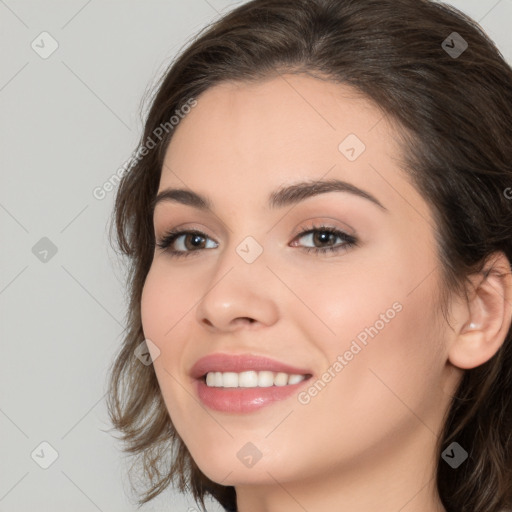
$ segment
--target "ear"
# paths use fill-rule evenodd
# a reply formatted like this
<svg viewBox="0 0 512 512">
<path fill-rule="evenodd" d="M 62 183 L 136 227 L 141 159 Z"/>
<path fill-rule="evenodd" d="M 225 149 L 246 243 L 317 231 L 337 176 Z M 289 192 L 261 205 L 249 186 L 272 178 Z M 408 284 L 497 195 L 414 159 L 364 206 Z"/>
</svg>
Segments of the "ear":
<svg viewBox="0 0 512 512">
<path fill-rule="evenodd" d="M 512 278 L 510 262 L 502 251 L 492 255 L 481 273 L 470 276 L 471 285 L 468 294 L 469 299 L 464 308 L 459 309 L 457 313 L 458 317 L 456 323 L 458 331 L 449 349 L 448 358 L 453 365 L 462 369 L 470 369 L 480 366 L 493 357 L 502 345 L 510 329 L 512 318 Z"/>
</svg>

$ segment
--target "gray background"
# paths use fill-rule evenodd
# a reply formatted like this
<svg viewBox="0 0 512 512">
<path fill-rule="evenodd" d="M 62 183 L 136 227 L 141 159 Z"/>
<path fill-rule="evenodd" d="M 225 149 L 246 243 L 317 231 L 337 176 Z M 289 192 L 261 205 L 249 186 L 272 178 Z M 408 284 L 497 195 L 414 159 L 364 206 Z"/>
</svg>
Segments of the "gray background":
<svg viewBox="0 0 512 512">
<path fill-rule="evenodd" d="M 0 200 L 0 336 L 2 351 L 0 362 L 0 511 L 128 511 L 137 509 L 129 495 L 128 466 L 116 440 L 112 436 L 105 405 L 106 371 L 120 343 L 126 305 L 123 267 L 107 241 L 107 228 L 115 190 L 100 201 L 91 192 L 111 177 L 126 161 L 137 142 L 143 126 L 139 115 L 141 98 L 177 52 L 201 27 L 238 3 L 225 0 L 110 1 L 90 0 L 44 1 L 0 0 L 0 161 L 1 177 Z M 480 22 L 508 61 L 512 63 L 512 0 L 459 0 L 450 2 Z M 168 490 L 141 511 L 195 511 L 193 499 Z M 58 42 L 58 49 L 45 59 L 31 47 L 34 40 L 39 52 L 51 50 L 51 40 L 40 33 L 47 32 Z M 37 464 L 51 461 L 51 450 L 40 443 L 47 442 L 59 453 L 57 459 L 45 470 Z M 210 502 L 209 511 L 221 510 Z"/>
</svg>

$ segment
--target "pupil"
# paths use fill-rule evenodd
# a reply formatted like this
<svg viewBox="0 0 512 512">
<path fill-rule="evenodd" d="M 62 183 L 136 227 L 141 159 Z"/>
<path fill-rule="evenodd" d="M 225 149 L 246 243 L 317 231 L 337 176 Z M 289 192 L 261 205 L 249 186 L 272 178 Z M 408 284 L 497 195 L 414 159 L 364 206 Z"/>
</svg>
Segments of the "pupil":
<svg viewBox="0 0 512 512">
<path fill-rule="evenodd" d="M 194 246 L 200 245 L 202 237 L 199 235 L 193 235 L 193 242 L 192 242 Z"/>
<path fill-rule="evenodd" d="M 317 239 L 319 238 L 321 243 L 326 243 L 331 235 L 331 233 L 327 232 L 318 232 L 317 235 Z"/>
</svg>

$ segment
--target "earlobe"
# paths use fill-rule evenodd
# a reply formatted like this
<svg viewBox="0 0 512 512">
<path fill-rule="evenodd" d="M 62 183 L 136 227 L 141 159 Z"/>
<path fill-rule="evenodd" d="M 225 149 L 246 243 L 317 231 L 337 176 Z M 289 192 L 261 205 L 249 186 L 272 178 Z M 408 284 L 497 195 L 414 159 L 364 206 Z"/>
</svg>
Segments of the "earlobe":
<svg viewBox="0 0 512 512">
<path fill-rule="evenodd" d="M 512 278 L 509 259 L 501 252 L 499 253 L 493 255 L 491 260 L 481 273 L 470 276 L 472 288 L 470 292 L 465 313 L 460 315 L 457 323 L 461 326 L 455 340 L 450 348 L 448 357 L 452 364 L 462 369 L 469 369 L 477 367 L 483 364 L 493 357 L 503 344 L 511 328 L 512 316 Z"/>
</svg>

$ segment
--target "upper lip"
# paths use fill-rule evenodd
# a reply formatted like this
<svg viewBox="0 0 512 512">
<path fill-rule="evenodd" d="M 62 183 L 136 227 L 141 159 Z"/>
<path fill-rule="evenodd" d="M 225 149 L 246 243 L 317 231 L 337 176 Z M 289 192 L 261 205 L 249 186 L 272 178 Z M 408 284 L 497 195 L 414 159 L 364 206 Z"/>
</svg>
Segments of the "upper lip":
<svg viewBox="0 0 512 512">
<path fill-rule="evenodd" d="M 290 374 L 311 375 L 308 369 L 294 367 L 276 360 L 260 356 L 248 354 L 240 354 L 214 353 L 199 359 L 193 366 L 190 371 L 190 375 L 194 378 L 199 379 L 210 372 L 234 372 L 239 373 L 245 371 L 265 371 L 282 372 Z"/>
</svg>

